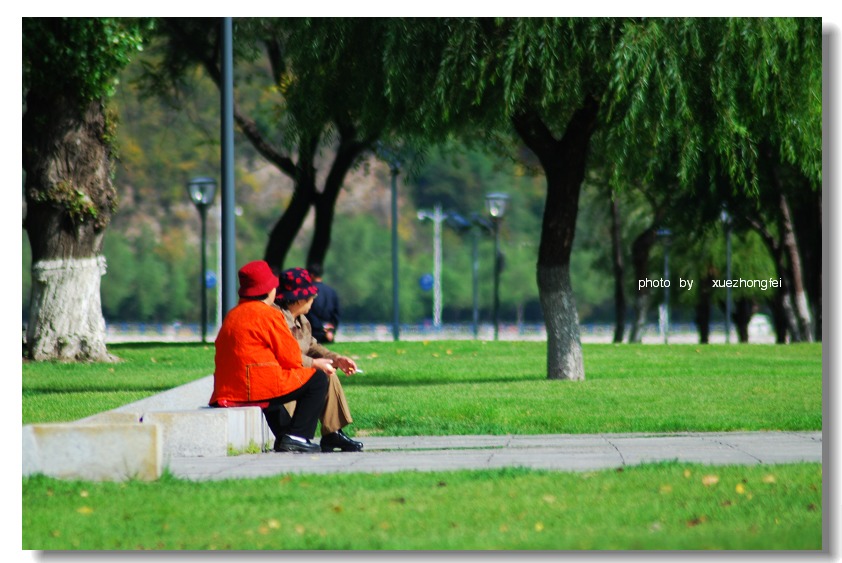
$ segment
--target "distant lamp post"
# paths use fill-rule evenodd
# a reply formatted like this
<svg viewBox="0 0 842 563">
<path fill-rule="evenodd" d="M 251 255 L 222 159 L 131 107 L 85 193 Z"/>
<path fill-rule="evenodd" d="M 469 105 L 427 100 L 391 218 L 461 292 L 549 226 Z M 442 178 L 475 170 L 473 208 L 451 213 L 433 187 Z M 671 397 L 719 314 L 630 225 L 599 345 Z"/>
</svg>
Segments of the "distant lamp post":
<svg viewBox="0 0 842 563">
<path fill-rule="evenodd" d="M 217 185 L 215 179 L 208 177 L 198 177 L 190 180 L 187 185 L 189 197 L 200 213 L 201 225 L 201 268 L 200 272 L 201 288 L 201 328 L 202 342 L 206 343 L 207 331 L 207 284 L 206 277 L 207 273 L 206 256 L 206 230 L 207 210 L 213 203 Z"/>
<path fill-rule="evenodd" d="M 494 228 L 494 248 L 495 252 L 494 263 L 493 318 L 494 328 L 494 339 L 499 340 L 499 281 L 501 265 L 500 254 L 500 224 L 505 214 L 509 197 L 506 193 L 490 193 L 486 195 L 486 207 Z"/>
<path fill-rule="evenodd" d="M 458 213 L 451 212 L 447 214 L 447 223 L 455 230 L 461 234 L 471 233 L 472 245 L 472 326 L 473 338 L 477 339 L 479 335 L 479 284 L 478 280 L 479 268 L 479 251 L 478 249 L 480 230 L 484 230 L 489 233 L 493 232 L 493 226 L 489 219 L 478 213 L 471 213 L 468 219 Z"/>
<path fill-rule="evenodd" d="M 436 204 L 432 213 L 425 210 L 420 210 L 417 214 L 418 219 L 421 221 L 429 220 L 433 222 L 434 228 L 434 240 L 433 299 L 433 325 L 435 329 L 440 329 L 442 322 L 442 291 L 441 284 L 442 262 L 442 224 L 448 217 L 447 213 L 443 213 L 441 205 Z"/>
<path fill-rule="evenodd" d="M 723 209 L 720 218 L 725 228 L 726 238 L 726 280 L 731 280 L 731 245 L 732 219 L 727 210 Z M 732 298 L 730 284 L 726 284 L 726 299 L 725 322 L 725 340 L 726 344 L 730 344 L 731 321 L 731 316 Z"/>
<path fill-rule="evenodd" d="M 399 319 L 400 315 L 399 306 L 399 258 L 398 247 L 399 243 L 398 230 L 398 204 L 397 179 L 401 169 L 404 151 L 379 141 L 375 144 L 375 151 L 378 158 L 389 166 L 391 178 L 391 248 L 392 270 L 392 305 L 393 313 L 392 330 L 394 342 L 399 340 Z"/>
<path fill-rule="evenodd" d="M 664 339 L 664 343 L 668 345 L 669 326 L 670 322 L 669 313 L 669 257 L 670 239 L 672 232 L 668 229 L 659 229 L 656 234 L 662 239 L 664 248 L 664 302 L 662 306 L 662 323 Z"/>
</svg>

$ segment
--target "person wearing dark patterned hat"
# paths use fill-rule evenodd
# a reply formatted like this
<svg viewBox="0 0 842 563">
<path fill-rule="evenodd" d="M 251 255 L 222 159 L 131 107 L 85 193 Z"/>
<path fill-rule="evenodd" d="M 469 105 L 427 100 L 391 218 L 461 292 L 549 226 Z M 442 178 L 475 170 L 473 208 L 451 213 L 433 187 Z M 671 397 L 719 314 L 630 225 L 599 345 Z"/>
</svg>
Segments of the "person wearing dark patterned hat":
<svg viewBox="0 0 842 563">
<path fill-rule="evenodd" d="M 324 370 L 312 365 L 303 366 L 295 337 L 291 333 L 284 317 L 274 305 L 279 280 L 265 261 L 252 261 L 239 270 L 239 303 L 227 313 L 215 342 L 214 388 L 208 405 L 215 407 L 259 406 L 276 438 L 274 447 L 275 451 L 320 452 L 320 445 L 312 442 L 328 389 L 328 377 Z M 291 401 L 297 401 L 297 407 L 293 417 L 287 417 L 283 405 Z M 286 417 L 284 426 L 280 424 L 280 412 Z"/>
<path fill-rule="evenodd" d="M 334 343 L 340 320 L 340 305 L 338 295 L 335 289 L 323 281 L 323 269 L 321 264 L 317 263 L 307 265 L 307 270 L 311 275 L 319 293 L 319 299 L 315 301 L 306 316 L 311 325 L 313 336 L 320 344 Z"/>
<path fill-rule="evenodd" d="M 320 418 L 321 424 L 321 437 L 320 444 L 322 452 L 343 451 L 362 451 L 363 443 L 350 439 L 342 429 L 353 421 L 347 401 L 339 379 L 336 373 L 337 367 L 350 376 L 357 372 L 357 366 L 352 359 L 333 352 L 319 344 L 313 336 L 311 326 L 306 316 L 318 294 L 318 289 L 308 271 L 301 268 L 292 268 L 281 273 L 275 303 L 285 317 L 289 330 L 297 341 L 301 352 L 302 365 L 315 367 L 325 372 L 328 376 L 328 390 L 323 412 Z M 296 404 L 287 403 L 287 409 L 292 415 L 297 409 Z"/>
</svg>

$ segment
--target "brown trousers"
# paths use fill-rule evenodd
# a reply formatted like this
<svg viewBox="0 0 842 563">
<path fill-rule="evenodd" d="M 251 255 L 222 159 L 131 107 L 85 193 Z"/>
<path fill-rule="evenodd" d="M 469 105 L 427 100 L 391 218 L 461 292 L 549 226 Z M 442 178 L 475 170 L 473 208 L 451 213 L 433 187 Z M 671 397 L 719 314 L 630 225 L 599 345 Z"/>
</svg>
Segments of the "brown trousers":
<svg viewBox="0 0 842 563">
<path fill-rule="evenodd" d="M 335 432 L 353 422 L 345 395 L 339 379 L 337 373 L 328 376 L 328 389 L 323 413 L 320 418 L 322 436 Z M 292 401 L 284 405 L 291 417 L 294 412 L 296 402 Z"/>
</svg>

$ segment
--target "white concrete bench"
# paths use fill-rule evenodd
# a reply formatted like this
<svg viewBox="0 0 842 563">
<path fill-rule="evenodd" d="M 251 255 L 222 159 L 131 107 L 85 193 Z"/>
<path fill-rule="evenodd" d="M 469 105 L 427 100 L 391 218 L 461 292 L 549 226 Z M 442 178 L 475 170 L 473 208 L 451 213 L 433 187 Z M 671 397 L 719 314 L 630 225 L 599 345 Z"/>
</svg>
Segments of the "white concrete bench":
<svg viewBox="0 0 842 563">
<path fill-rule="evenodd" d="M 228 455 L 229 450 L 241 451 L 254 446 L 271 449 L 272 436 L 259 407 L 213 408 L 206 406 L 214 385 L 212 375 L 160 394 L 70 423 L 32 424 L 23 427 L 23 475 L 42 474 L 61 478 L 93 480 L 158 479 L 169 459 L 176 457 L 219 457 Z"/>
</svg>

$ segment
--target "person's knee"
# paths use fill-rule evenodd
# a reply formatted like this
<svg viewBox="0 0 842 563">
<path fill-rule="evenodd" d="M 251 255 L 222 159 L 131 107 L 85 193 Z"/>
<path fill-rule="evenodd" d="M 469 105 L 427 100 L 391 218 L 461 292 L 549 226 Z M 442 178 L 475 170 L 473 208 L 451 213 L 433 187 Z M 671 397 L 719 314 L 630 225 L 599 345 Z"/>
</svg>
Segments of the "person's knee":
<svg viewBox="0 0 842 563">
<path fill-rule="evenodd" d="M 328 376 L 323 370 L 317 369 L 311 378 L 310 383 L 314 391 L 326 391 L 328 388 Z"/>
</svg>

